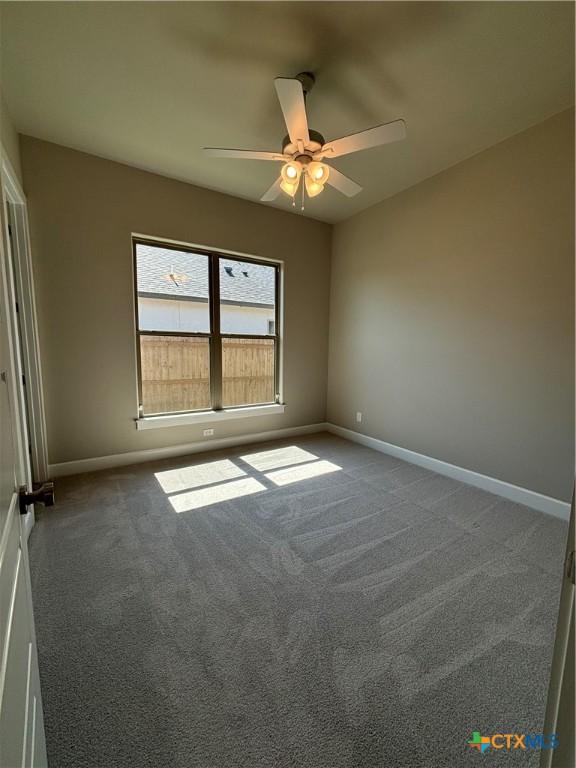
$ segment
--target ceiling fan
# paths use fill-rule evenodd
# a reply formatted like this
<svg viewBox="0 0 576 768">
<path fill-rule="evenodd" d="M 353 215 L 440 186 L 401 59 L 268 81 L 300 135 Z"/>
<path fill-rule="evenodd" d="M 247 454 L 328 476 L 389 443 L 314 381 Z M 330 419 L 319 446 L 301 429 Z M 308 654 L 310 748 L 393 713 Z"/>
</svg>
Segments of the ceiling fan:
<svg viewBox="0 0 576 768">
<path fill-rule="evenodd" d="M 309 197 L 314 197 L 322 192 L 326 183 L 350 197 L 360 193 L 362 187 L 330 165 L 325 162 L 351 153 L 404 139 L 406 135 L 406 125 L 401 119 L 331 141 L 326 142 L 321 134 L 309 128 L 306 113 L 306 98 L 315 81 L 313 73 L 305 72 L 294 78 L 276 78 L 274 83 L 288 132 L 283 141 L 281 152 L 267 152 L 235 149 L 205 148 L 204 152 L 210 157 L 255 160 L 279 161 L 283 163 L 279 177 L 262 197 L 261 201 L 271 201 L 277 198 L 281 191 L 293 198 L 293 206 L 302 179 L 302 208 L 304 200 L 304 189 Z"/>
</svg>

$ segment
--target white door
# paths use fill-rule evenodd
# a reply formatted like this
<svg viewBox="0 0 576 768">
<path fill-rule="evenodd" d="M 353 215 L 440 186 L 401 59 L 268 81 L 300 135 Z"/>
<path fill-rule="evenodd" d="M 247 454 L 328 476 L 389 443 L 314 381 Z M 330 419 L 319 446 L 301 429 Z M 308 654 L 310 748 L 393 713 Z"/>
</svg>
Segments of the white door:
<svg viewBox="0 0 576 768">
<path fill-rule="evenodd" d="M 0 768 L 20 768 L 24 766 L 47 766 L 35 636 L 26 537 L 34 515 L 31 507 L 26 515 L 20 515 L 18 488 L 30 483 L 30 473 L 22 383 L 14 313 L 13 286 L 10 259 L 6 257 L 6 242 L 2 236 L 0 244 Z M 5 230 L 4 211 L 0 211 L 0 227 L 4 236 Z"/>
</svg>

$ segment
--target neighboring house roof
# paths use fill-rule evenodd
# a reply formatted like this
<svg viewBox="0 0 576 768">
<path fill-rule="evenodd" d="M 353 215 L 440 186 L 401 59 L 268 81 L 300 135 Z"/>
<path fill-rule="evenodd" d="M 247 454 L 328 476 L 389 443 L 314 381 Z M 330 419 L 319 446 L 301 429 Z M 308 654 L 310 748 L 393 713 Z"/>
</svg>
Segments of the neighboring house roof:
<svg viewBox="0 0 576 768">
<path fill-rule="evenodd" d="M 168 298 L 199 299 L 208 300 L 208 258 L 203 254 L 196 254 L 137 243 L 136 248 L 138 294 L 159 295 Z M 234 260 L 220 258 L 220 292 L 222 301 L 238 304 L 273 306 L 275 301 L 275 268 L 267 266 Z M 170 278 L 170 273 L 174 274 L 176 282 Z"/>
</svg>

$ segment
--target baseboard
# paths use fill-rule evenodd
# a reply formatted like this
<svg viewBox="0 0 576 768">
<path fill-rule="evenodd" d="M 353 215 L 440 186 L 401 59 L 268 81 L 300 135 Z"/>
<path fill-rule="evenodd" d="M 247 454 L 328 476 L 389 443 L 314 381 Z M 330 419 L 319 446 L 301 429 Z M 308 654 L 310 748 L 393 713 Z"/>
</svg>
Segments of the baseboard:
<svg viewBox="0 0 576 768">
<path fill-rule="evenodd" d="M 97 471 L 168 458 L 209 451 L 245 444 L 310 434 L 327 430 L 327 424 L 320 423 L 280 429 L 225 438 L 220 438 L 153 449 L 149 449 L 59 463 L 49 465 L 49 472 L 51 478 Z"/>
<path fill-rule="evenodd" d="M 548 496 L 415 452 L 331 423 L 320 423 L 256 433 L 152 449 L 148 449 L 54 464 L 49 465 L 50 478 L 54 478 L 114 468 L 161 459 L 214 450 L 250 443 L 254 443 L 326 431 L 381 452 L 388 454 L 518 503 L 565 520 L 570 520 L 570 504 Z"/>
<path fill-rule="evenodd" d="M 327 431 L 339 436 L 366 446 L 375 450 L 388 454 L 438 473 L 540 511 L 568 521 L 570 516 L 570 504 L 554 498 L 451 464 L 377 439 L 328 422 L 326 426 Z"/>
</svg>

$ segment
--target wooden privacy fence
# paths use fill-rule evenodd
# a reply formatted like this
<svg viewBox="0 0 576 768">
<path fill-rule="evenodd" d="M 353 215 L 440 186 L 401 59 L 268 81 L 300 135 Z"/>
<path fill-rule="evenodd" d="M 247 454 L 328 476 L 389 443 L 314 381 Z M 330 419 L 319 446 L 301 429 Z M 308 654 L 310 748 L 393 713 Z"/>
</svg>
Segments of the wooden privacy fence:
<svg viewBox="0 0 576 768">
<path fill-rule="evenodd" d="M 143 405 L 145 414 L 206 409 L 211 407 L 209 371 L 209 342 L 208 338 L 192 337 L 152 336 L 140 335 L 140 341 Z M 230 339 L 222 338 L 222 370 L 223 406 L 229 406 L 273 402 L 275 393 L 274 382 L 274 339 Z"/>
</svg>

